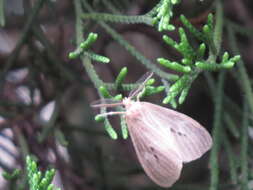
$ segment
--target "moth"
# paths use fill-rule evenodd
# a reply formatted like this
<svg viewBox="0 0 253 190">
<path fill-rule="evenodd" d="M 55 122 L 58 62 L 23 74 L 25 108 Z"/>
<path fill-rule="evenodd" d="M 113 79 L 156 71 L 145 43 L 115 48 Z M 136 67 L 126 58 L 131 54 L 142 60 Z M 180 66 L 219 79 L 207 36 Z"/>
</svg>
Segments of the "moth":
<svg viewBox="0 0 253 190">
<path fill-rule="evenodd" d="M 179 179 L 183 164 L 198 159 L 212 147 L 212 139 L 207 130 L 196 121 L 186 115 L 176 111 L 160 106 L 147 102 L 138 101 L 138 96 L 145 87 L 145 84 L 152 75 L 150 72 L 140 87 L 131 93 L 129 97 L 124 98 L 122 102 L 110 104 L 107 102 L 92 105 L 92 107 L 103 107 L 124 106 L 126 111 L 124 112 L 110 112 L 100 115 L 113 115 L 124 114 L 128 128 L 129 133 L 135 149 L 138 159 L 147 175 L 158 185 L 162 187 L 170 187 Z M 137 101 L 132 100 L 137 94 Z"/>
</svg>

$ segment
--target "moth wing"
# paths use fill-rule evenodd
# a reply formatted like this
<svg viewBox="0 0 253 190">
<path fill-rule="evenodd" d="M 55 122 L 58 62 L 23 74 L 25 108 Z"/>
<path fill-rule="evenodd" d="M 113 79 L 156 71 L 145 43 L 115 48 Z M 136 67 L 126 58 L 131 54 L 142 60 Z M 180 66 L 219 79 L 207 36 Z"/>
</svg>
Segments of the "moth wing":
<svg viewBox="0 0 253 190">
<path fill-rule="evenodd" d="M 165 108 L 157 105 L 146 102 L 141 102 L 143 111 L 145 112 L 143 117 L 146 122 L 151 123 L 152 127 L 160 131 L 168 136 L 167 139 L 169 141 L 173 144 L 173 148 L 177 153 L 180 157 L 183 162 L 189 162 L 196 159 L 200 157 L 211 148 L 212 144 L 212 139 L 210 135 L 206 129 L 199 124 L 199 123 L 188 116 L 170 109 Z"/>
<path fill-rule="evenodd" d="M 177 152 L 173 150 L 170 146 L 168 140 L 167 142 L 165 137 L 161 137 L 162 133 L 158 133 L 154 132 L 152 128 L 150 128 L 149 124 L 142 120 L 142 116 L 137 118 L 126 115 L 126 119 L 130 135 L 138 158 L 144 170 L 149 177 L 157 184 L 163 187 L 169 187 L 173 185 L 177 181 L 180 176 L 181 171 L 182 167 L 182 162 Z"/>
</svg>

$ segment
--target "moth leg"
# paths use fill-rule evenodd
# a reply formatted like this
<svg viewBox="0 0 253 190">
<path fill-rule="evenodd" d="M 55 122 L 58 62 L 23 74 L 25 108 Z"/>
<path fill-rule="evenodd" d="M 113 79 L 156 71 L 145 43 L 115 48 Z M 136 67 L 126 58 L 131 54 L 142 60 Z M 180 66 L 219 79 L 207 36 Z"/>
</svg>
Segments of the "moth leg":
<svg viewBox="0 0 253 190">
<path fill-rule="evenodd" d="M 123 112 L 118 111 L 120 112 L 109 112 L 96 115 L 99 116 L 106 116 L 117 115 L 121 115 L 121 114 L 125 115 L 127 113 L 122 111 Z"/>
</svg>

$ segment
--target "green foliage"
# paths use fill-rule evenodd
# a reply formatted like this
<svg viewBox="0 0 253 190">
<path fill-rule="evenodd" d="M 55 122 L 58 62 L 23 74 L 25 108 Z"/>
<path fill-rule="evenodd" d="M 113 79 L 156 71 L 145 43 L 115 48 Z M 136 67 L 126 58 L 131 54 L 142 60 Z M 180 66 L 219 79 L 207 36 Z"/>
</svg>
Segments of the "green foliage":
<svg viewBox="0 0 253 190">
<path fill-rule="evenodd" d="M 16 189 L 18 183 L 23 176 L 22 175 L 22 170 L 20 169 L 15 169 L 11 172 L 3 171 L 2 173 L 2 177 L 9 182 L 10 186 L 10 189 Z M 24 188 L 24 183 L 18 186 L 20 190 L 24 189 L 23 186 Z"/>
<path fill-rule="evenodd" d="M 117 89 L 121 87 L 122 86 L 122 82 L 123 82 L 128 72 L 128 71 L 127 67 L 123 67 L 119 73 L 115 80 L 115 85 Z"/>
<path fill-rule="evenodd" d="M 92 45 L 97 39 L 98 35 L 94 33 L 89 33 L 89 34 L 86 40 L 80 43 L 79 47 L 74 51 L 69 53 L 69 58 L 72 59 L 78 58 L 81 54 L 83 54 L 91 59 L 91 60 L 103 63 L 109 63 L 110 61 L 110 59 L 104 56 L 99 55 L 94 53 L 90 51 L 88 51 Z"/>
<path fill-rule="evenodd" d="M 53 169 L 46 170 L 44 173 L 39 170 L 37 164 L 32 157 L 28 156 L 26 156 L 26 172 L 19 169 L 15 169 L 12 173 L 3 172 L 2 176 L 7 180 L 11 182 L 11 186 L 12 185 L 17 182 L 16 181 L 21 179 L 22 180 L 21 178 L 24 177 L 25 181 L 27 181 L 27 182 L 29 186 L 29 190 L 60 190 L 60 188 L 55 188 L 53 184 L 52 185 L 52 181 L 55 175 L 55 170 Z M 19 189 L 24 189 L 23 185 L 27 183 L 23 183 L 22 185 L 19 185 Z"/>
<path fill-rule="evenodd" d="M 2 173 L 2 176 L 7 180 L 14 180 L 19 178 L 21 173 L 21 170 L 17 169 L 16 169 L 11 173 L 9 173 L 5 171 Z"/>
<path fill-rule="evenodd" d="M 26 161 L 26 166 L 28 178 L 28 182 L 30 190 L 52 190 L 57 189 L 55 190 L 60 190 L 60 188 L 55 188 L 53 184 L 52 183 L 53 178 L 55 174 L 55 170 L 54 169 L 50 169 L 46 171 L 44 173 L 38 170 L 38 167 L 36 162 L 29 156 L 27 156 Z"/>
<path fill-rule="evenodd" d="M 166 104 L 169 103 L 173 100 L 179 95 L 178 103 L 181 104 L 183 103 L 190 89 L 191 84 L 197 77 L 201 72 L 206 71 L 218 71 L 224 69 L 229 69 L 233 68 L 234 64 L 240 60 L 240 56 L 238 55 L 233 57 L 229 59 L 228 51 L 224 53 L 221 63 L 217 63 L 218 50 L 214 47 L 215 41 L 215 37 L 213 22 L 213 16 L 210 14 L 208 17 L 208 21 L 206 25 L 204 25 L 202 32 L 198 31 L 185 17 L 181 15 L 181 19 L 183 23 L 196 38 L 201 41 L 199 46 L 196 50 L 191 45 L 183 28 L 180 27 L 178 31 L 179 32 L 180 42 L 178 43 L 168 36 L 164 34 L 163 39 L 166 44 L 175 48 L 182 56 L 181 62 L 172 61 L 162 58 L 158 58 L 157 61 L 163 66 L 173 70 L 184 74 L 171 86 L 167 96 L 162 102 Z M 207 46 L 212 52 L 208 53 L 213 56 L 206 59 L 204 57 Z M 173 102 L 174 107 L 176 107 L 176 101 Z"/>
<path fill-rule="evenodd" d="M 178 1 L 174 0 L 162 0 L 161 4 L 160 5 L 157 9 L 157 14 L 154 18 L 154 23 L 158 23 L 158 31 L 160 32 L 164 30 L 172 31 L 176 28 L 171 24 L 170 25 L 170 20 L 173 15 L 173 10 L 172 12 L 173 6 L 173 5 L 178 3 Z"/>
<path fill-rule="evenodd" d="M 106 118 L 104 118 L 104 127 L 107 132 L 111 138 L 111 139 L 115 140 L 119 137 L 118 136 L 116 132 L 113 128 L 108 119 Z M 102 109 L 101 110 L 101 114 L 106 113 L 106 111 Z"/>
<path fill-rule="evenodd" d="M 126 122 L 124 116 L 120 116 L 121 121 L 120 125 L 121 123 L 121 127 L 122 135 L 123 139 L 127 139 L 128 137 L 128 131 Z"/>
<path fill-rule="evenodd" d="M 167 68 L 171 69 L 178 72 L 187 73 L 191 72 L 191 67 L 189 66 L 184 66 L 174 61 L 172 62 L 166 59 L 162 58 L 158 58 L 157 61 L 162 65 Z"/>
<path fill-rule="evenodd" d="M 152 26 L 153 25 L 153 21 L 152 17 L 144 15 L 138 16 L 132 16 L 118 15 L 103 13 L 84 13 L 83 15 L 82 13 L 82 18 L 85 19 L 92 19 L 97 21 L 114 22 L 118 23 L 133 24 L 139 24 L 139 23 L 148 25 Z"/>
</svg>

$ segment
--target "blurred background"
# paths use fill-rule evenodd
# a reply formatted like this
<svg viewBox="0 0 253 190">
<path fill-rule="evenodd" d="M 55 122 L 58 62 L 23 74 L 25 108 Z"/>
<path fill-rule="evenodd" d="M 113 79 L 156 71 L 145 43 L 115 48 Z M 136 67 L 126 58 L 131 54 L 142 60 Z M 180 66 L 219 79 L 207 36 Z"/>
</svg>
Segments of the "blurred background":
<svg viewBox="0 0 253 190">
<path fill-rule="evenodd" d="M 95 122 L 94 118 L 98 111 L 91 108 L 90 103 L 100 98 L 97 90 L 88 75 L 80 59 L 69 60 L 68 53 L 76 49 L 76 8 L 72 0 L 0 0 L 0 19 L 1 24 L 0 33 L 0 140 L 0 172 L 6 171 L 10 172 L 17 168 L 23 169 L 25 156 L 29 154 L 36 156 L 38 164 L 42 171 L 50 167 L 57 169 L 54 184 L 64 190 L 121 189 L 160 189 L 144 173 L 138 161 L 130 138 L 125 140 L 121 137 L 119 117 L 110 117 L 110 122 L 119 135 L 117 140 L 111 139 L 104 129 L 103 123 Z M 252 189 L 253 185 L 252 138 L 253 140 L 252 113 L 248 112 L 248 121 L 246 133 L 242 131 L 242 104 L 247 98 L 240 82 L 241 73 L 235 69 L 228 73 L 224 87 L 224 91 L 230 102 L 225 100 L 226 113 L 222 117 L 221 127 L 226 131 L 226 139 L 230 146 L 221 145 L 217 154 L 219 177 L 219 189 Z M 85 39 L 90 31 L 98 34 L 98 38 L 91 48 L 93 52 L 106 56 L 112 60 L 107 64 L 92 62 L 98 76 L 105 82 L 113 83 L 122 67 L 128 67 L 128 72 L 124 83 L 133 83 L 149 70 L 117 42 L 99 25 L 93 20 L 83 20 L 83 35 Z M 237 33 L 237 44 L 249 78 L 249 84 L 252 85 L 252 79 L 253 45 L 252 41 L 253 23 L 253 2 L 249 0 L 240 1 L 236 0 L 222 0 L 224 12 L 224 23 L 233 26 Z M 174 60 L 179 59 L 179 54 L 162 41 L 163 33 L 159 32 L 153 27 L 142 24 L 111 24 L 111 26 L 125 39 L 154 64 L 159 56 Z M 207 80 L 204 75 L 200 75 L 193 83 L 188 96 L 184 104 L 176 109 L 200 122 L 211 134 L 214 124 L 214 103 Z M 170 189 L 206 189 L 210 187 L 210 171 L 209 152 L 200 159 L 185 165 L 180 180 Z M 94 0 L 86 2 L 98 12 L 105 13 L 116 13 L 124 15 L 143 15 L 154 7 L 159 1 L 135 0 Z M 182 0 L 180 4 L 174 7 L 174 16 L 171 21 L 176 26 L 181 26 L 178 16 L 183 13 L 196 27 L 202 27 L 206 22 L 208 13 L 215 13 L 216 0 Z M 25 182 L 25 177 L 9 182 L 0 175 L 0 189 L 17 189 L 23 184 L 23 189 L 27 189 Z M 166 93 L 161 93 L 144 99 L 161 106 Z M 221 51 L 231 51 L 225 26 Z M 109 91 L 115 95 L 120 93 L 124 96 L 128 96 L 129 91 Z M 169 32 L 170 37 L 178 40 L 177 32 Z M 218 73 L 211 73 L 215 85 Z M 245 155 L 244 160 L 244 165 L 241 164 L 241 154 Z M 162 84 L 158 77 L 154 76 L 157 80 L 156 85 Z M 226 129 L 227 125 L 232 125 L 232 129 Z M 247 181 L 246 186 L 240 186 Z M 87 9 L 83 8 L 84 14 Z M 169 108 L 169 105 L 162 105 Z"/>
</svg>

